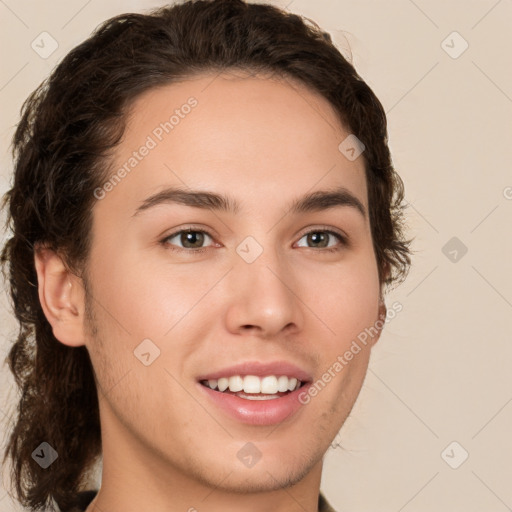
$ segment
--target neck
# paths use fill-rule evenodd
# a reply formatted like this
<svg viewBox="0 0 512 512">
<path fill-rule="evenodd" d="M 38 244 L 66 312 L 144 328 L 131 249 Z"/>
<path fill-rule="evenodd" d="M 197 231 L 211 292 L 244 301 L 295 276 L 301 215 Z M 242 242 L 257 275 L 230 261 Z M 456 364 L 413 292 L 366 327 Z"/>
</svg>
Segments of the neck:
<svg viewBox="0 0 512 512">
<path fill-rule="evenodd" d="M 199 512 L 204 509 L 210 512 L 238 512 L 242 510 L 249 512 L 266 512 L 270 509 L 274 512 L 318 512 L 318 501 L 320 486 L 321 460 L 303 480 L 292 486 L 271 491 L 245 493 L 241 494 L 227 491 L 223 488 L 229 484 L 230 474 L 219 476 L 219 487 L 215 488 L 187 479 L 184 475 L 170 471 L 167 472 L 168 478 L 164 478 L 147 467 L 138 467 L 137 470 L 129 473 L 104 464 L 100 491 L 85 512 L 124 512 L 134 510 L 150 510 L 154 512 Z"/>
</svg>

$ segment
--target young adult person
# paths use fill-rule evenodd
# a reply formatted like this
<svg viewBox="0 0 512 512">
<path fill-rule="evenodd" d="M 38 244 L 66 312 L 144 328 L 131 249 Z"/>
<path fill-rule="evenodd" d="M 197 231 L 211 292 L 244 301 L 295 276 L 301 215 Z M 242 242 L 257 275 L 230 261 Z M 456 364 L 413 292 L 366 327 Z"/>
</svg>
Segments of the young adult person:
<svg viewBox="0 0 512 512">
<path fill-rule="evenodd" d="M 376 96 L 324 33 L 312 23 L 270 5 L 245 3 L 241 0 L 188 1 L 146 14 L 125 14 L 106 21 L 91 37 L 71 51 L 26 102 L 14 138 L 15 173 L 13 186 L 6 196 L 12 235 L 1 253 L 20 330 L 7 359 L 22 392 L 18 412 L 5 454 L 10 458 L 17 499 L 31 509 L 98 512 L 163 511 L 333 511 L 320 491 L 323 457 L 352 409 L 365 377 L 372 346 L 378 341 L 386 316 L 385 287 L 404 279 L 411 260 L 402 229 L 403 184 L 393 168 L 388 146 L 385 112 Z M 102 463 L 101 489 L 84 492 L 97 462 Z M 368 328 L 372 335 L 354 351 L 354 340 Z"/>
</svg>

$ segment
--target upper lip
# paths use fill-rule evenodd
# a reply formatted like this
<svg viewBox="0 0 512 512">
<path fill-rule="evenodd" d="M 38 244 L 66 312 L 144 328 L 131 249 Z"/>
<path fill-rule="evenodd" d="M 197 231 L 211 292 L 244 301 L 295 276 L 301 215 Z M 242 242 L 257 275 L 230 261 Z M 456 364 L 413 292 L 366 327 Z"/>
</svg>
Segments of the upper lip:
<svg viewBox="0 0 512 512">
<path fill-rule="evenodd" d="M 198 377 L 197 381 L 218 379 L 222 377 L 229 377 L 237 375 L 245 376 L 246 375 L 252 375 L 261 377 L 269 375 L 294 377 L 303 382 L 307 382 L 311 381 L 311 377 L 308 372 L 289 362 L 285 361 L 262 362 L 254 361 L 245 361 L 232 366 L 213 371 Z"/>
</svg>

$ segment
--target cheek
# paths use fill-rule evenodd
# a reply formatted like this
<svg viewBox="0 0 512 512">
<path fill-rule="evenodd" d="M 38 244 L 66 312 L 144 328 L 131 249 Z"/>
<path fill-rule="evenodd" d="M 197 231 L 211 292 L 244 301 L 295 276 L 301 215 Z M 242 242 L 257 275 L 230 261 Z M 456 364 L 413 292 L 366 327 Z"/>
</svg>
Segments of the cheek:
<svg viewBox="0 0 512 512">
<path fill-rule="evenodd" d="M 312 272 L 305 275 L 301 282 L 302 296 L 306 305 L 310 308 L 312 314 L 317 317 L 316 323 L 323 331 L 322 337 L 330 351 L 338 351 L 349 344 L 363 331 L 374 324 L 378 318 L 378 312 L 380 289 L 377 270 L 375 261 L 371 256 L 359 258 L 355 258 L 335 270 L 331 269 L 321 274 Z"/>
<path fill-rule="evenodd" d="M 189 270 L 184 266 L 156 266 L 149 261 L 138 258 L 126 251 L 119 249 L 115 256 L 102 255 L 102 263 L 97 263 L 94 271 L 95 293 L 94 299 L 109 313 L 106 319 L 107 324 L 111 324 L 121 338 L 126 338 L 129 332 L 132 343 L 147 338 L 158 340 L 162 338 L 175 324 L 192 310 L 195 304 L 214 282 L 214 274 L 209 280 L 207 276 L 198 276 L 189 265 Z"/>
</svg>

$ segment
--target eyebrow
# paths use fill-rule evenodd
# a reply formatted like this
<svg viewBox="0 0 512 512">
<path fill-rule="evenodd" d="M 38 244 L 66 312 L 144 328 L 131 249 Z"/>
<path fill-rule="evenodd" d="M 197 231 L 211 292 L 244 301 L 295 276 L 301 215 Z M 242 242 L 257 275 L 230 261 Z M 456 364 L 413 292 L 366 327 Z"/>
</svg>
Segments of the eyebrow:
<svg viewBox="0 0 512 512">
<path fill-rule="evenodd" d="M 170 204 L 174 203 L 202 209 L 208 209 L 235 214 L 240 211 L 240 205 L 232 196 L 205 191 L 171 187 L 147 197 L 135 211 L 132 217 L 157 206 L 164 204 Z M 294 214 L 326 210 L 335 207 L 341 206 L 355 208 L 365 219 L 367 215 L 365 207 L 357 197 L 344 187 L 334 188 L 336 189 L 315 191 L 293 200 L 286 210 Z"/>
</svg>

